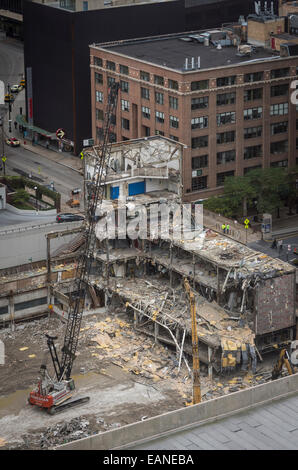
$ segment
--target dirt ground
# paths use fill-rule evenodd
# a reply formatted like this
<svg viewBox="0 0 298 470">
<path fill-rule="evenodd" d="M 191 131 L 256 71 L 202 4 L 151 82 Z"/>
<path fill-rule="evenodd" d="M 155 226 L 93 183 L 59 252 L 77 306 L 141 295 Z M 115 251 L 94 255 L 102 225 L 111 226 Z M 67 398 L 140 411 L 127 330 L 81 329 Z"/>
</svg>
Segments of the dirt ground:
<svg viewBox="0 0 298 470">
<path fill-rule="evenodd" d="M 65 411 L 52 417 L 40 409 L 29 405 L 27 401 L 30 391 L 36 386 L 40 366 L 46 356 L 49 370 L 52 374 L 51 360 L 47 352 L 45 333 L 58 337 L 56 345 L 59 352 L 63 341 L 65 324 L 59 318 L 45 318 L 17 325 L 14 333 L 10 329 L 0 330 L 0 338 L 5 344 L 6 363 L 0 367 L 0 449 L 43 449 L 144 419 L 185 406 L 192 398 L 192 381 L 184 363 L 178 374 L 178 362 L 174 351 L 164 346 L 154 344 L 153 340 L 133 330 L 131 320 L 124 314 L 114 312 L 88 316 L 83 318 L 77 356 L 72 370 L 79 396 L 90 396 L 89 402 Z M 203 365 L 200 373 L 202 398 L 204 400 L 217 397 L 268 380 L 268 371 L 253 377 L 249 372 L 227 377 L 214 377 L 212 383 L 208 378 Z"/>
</svg>

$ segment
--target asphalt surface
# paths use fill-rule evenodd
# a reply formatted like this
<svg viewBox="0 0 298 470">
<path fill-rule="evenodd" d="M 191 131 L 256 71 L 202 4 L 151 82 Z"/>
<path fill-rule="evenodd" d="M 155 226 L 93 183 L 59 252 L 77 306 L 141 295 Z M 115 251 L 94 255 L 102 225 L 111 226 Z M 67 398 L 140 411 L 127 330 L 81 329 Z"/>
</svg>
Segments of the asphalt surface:
<svg viewBox="0 0 298 470">
<path fill-rule="evenodd" d="M 22 147 L 14 148 L 4 144 L 4 153 L 6 157 L 5 168 L 6 175 L 16 175 L 31 176 L 32 180 L 44 185 L 48 185 L 53 181 L 55 189 L 62 195 L 62 203 L 69 199 L 71 191 L 74 187 L 82 187 L 83 183 L 83 178 L 78 172 L 49 160 L 45 157 L 30 151 Z M 0 41 L 0 80 L 4 80 L 5 86 L 19 83 L 24 71 L 23 44 L 16 40 L 8 39 L 4 41 Z M 8 105 L 0 106 L 0 115 L 4 116 L 4 127 L 5 137 L 14 137 L 18 138 L 22 137 L 18 130 L 15 130 L 14 125 L 15 115 L 20 113 L 20 107 L 23 107 L 23 114 L 25 114 L 25 89 L 18 93 L 12 106 L 12 111 L 11 115 L 12 123 L 12 133 L 8 132 Z M 0 169 L 2 167 L 0 174 L 4 175 L 4 169 L 0 162 Z M 2 155 L 2 146 L 0 142 L 0 155 Z M 0 133 L 0 140 L 1 142 L 1 131 Z"/>
<path fill-rule="evenodd" d="M 298 259 L 298 255 L 293 254 L 293 250 L 296 246 L 298 252 L 298 236 L 291 237 L 282 239 L 283 243 L 283 248 L 281 252 L 277 249 L 272 249 L 271 246 L 272 242 L 267 242 L 263 240 L 258 241 L 254 242 L 248 244 L 249 247 L 255 250 L 260 251 L 274 258 L 277 258 L 287 262 L 291 262 L 295 259 Z M 290 244 L 290 250 L 287 249 Z"/>
<path fill-rule="evenodd" d="M 17 215 L 10 212 L 6 210 L 0 210 L 0 229 L 2 228 L 9 229 L 10 226 L 20 225 L 21 224 L 25 226 L 27 225 L 32 227 L 34 225 L 41 225 L 51 223 L 56 223 L 56 216 L 40 216 L 36 214 L 31 216 L 27 215 L 23 216 L 24 215 Z"/>
</svg>

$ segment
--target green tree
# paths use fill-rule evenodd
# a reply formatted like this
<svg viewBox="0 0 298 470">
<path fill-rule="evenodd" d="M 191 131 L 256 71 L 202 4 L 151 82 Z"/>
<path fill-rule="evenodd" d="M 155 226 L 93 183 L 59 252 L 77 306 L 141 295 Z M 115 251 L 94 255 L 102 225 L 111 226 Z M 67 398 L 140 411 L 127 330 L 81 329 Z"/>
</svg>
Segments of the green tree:
<svg viewBox="0 0 298 470">
<path fill-rule="evenodd" d="M 279 208 L 283 205 L 282 195 L 287 189 L 287 175 L 284 168 L 268 168 L 264 169 L 256 169 L 249 172 L 245 177 L 249 180 L 249 184 L 255 189 L 255 198 L 257 202 L 256 206 L 258 213 L 272 213 L 277 210 L 279 216 Z"/>
<path fill-rule="evenodd" d="M 256 189 L 249 178 L 246 176 L 237 176 L 235 177 L 227 177 L 224 182 L 224 193 L 229 207 L 233 208 L 233 213 L 237 216 L 247 216 L 247 207 L 251 204 L 257 193 Z"/>
<path fill-rule="evenodd" d="M 14 195 L 13 193 L 12 200 L 13 204 L 18 205 L 29 201 L 30 195 L 23 189 L 18 189 Z"/>
</svg>

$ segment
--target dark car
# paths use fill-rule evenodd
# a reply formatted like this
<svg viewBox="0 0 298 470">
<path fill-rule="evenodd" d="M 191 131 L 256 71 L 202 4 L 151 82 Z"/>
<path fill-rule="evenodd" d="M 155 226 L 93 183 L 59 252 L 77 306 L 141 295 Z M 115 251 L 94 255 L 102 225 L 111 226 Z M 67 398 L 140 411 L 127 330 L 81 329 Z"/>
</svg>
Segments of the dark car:
<svg viewBox="0 0 298 470">
<path fill-rule="evenodd" d="M 58 223 L 76 221 L 83 221 L 85 217 L 77 214 L 69 213 L 63 213 L 65 214 L 61 214 L 57 215 L 56 220 Z"/>
</svg>

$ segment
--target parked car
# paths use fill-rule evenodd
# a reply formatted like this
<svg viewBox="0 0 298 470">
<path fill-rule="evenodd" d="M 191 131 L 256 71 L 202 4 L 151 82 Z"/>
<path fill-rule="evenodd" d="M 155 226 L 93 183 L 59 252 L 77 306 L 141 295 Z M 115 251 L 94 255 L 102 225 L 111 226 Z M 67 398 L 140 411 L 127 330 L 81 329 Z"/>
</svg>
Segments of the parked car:
<svg viewBox="0 0 298 470">
<path fill-rule="evenodd" d="M 10 88 L 11 93 L 12 92 L 13 93 L 17 93 L 23 89 L 24 88 L 20 85 L 16 85 L 18 84 L 14 85 Z"/>
<path fill-rule="evenodd" d="M 10 138 L 6 139 L 6 144 L 12 147 L 16 147 L 20 146 L 20 141 L 17 139 L 13 137 L 14 138 Z"/>
<path fill-rule="evenodd" d="M 5 95 L 4 101 L 10 103 L 8 102 L 12 102 L 14 99 L 13 95 L 10 93 L 6 94 Z"/>
<path fill-rule="evenodd" d="M 56 220 L 58 223 L 76 221 L 80 221 L 84 220 L 84 216 L 82 216 L 78 214 L 69 213 L 65 213 L 63 214 L 59 214 L 57 215 Z"/>
</svg>

